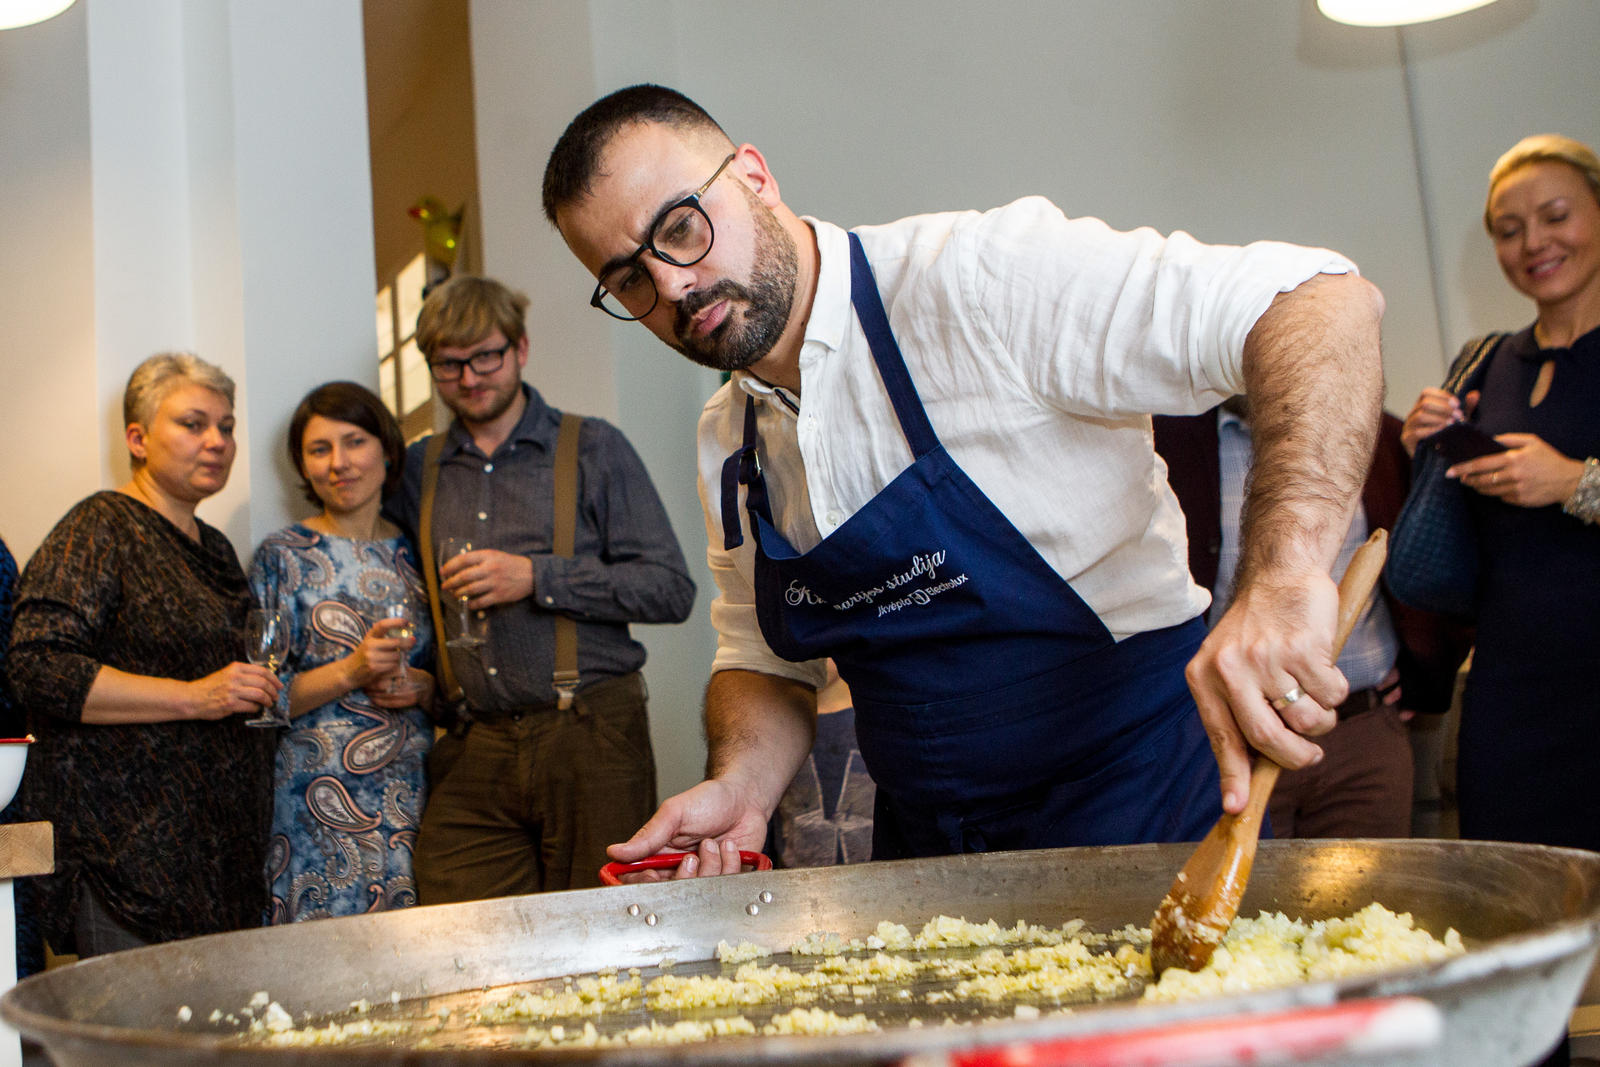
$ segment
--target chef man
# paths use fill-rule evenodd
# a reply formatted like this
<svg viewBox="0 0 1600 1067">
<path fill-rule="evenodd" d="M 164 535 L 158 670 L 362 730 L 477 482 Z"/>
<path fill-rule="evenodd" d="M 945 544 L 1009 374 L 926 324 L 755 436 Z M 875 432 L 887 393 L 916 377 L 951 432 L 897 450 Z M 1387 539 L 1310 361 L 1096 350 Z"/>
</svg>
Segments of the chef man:
<svg viewBox="0 0 1600 1067">
<path fill-rule="evenodd" d="M 1338 254 L 1274 243 L 1222 248 L 1143 230 L 1122 234 L 1032 197 L 990 211 L 919 216 L 850 231 L 791 212 L 761 151 L 735 142 L 695 103 L 667 88 L 642 84 L 605 96 L 574 119 L 551 153 L 542 187 L 545 212 L 597 283 L 590 303 L 618 319 L 637 320 L 689 359 L 732 375 L 703 409 L 698 432 L 700 487 L 719 595 L 711 609 L 720 640 L 706 697 L 708 779 L 671 799 L 612 857 L 629 862 L 666 849 L 692 849 L 677 878 L 739 870 L 737 850 L 759 848 L 773 808 L 812 743 L 816 688 L 831 656 L 855 698 L 859 746 L 877 786 L 874 859 L 1002 849 L 1194 839 L 1247 798 L 1250 748 L 1293 768 L 1311 764 L 1348 686 L 1330 658 L 1338 592 L 1329 575 L 1367 468 L 1380 405 L 1379 294 Z M 1152 446 L 1150 412 L 1196 413 L 1246 391 L 1260 416 L 1234 605 L 1208 637 L 1202 619 L 1209 597 L 1188 579 L 1183 519 Z"/>
</svg>

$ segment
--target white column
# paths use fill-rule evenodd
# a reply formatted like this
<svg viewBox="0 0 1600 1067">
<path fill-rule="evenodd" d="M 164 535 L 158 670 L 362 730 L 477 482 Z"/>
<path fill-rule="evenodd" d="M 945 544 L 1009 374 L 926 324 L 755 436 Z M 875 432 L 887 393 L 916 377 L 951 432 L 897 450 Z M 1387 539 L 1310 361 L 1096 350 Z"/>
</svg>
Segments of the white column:
<svg viewBox="0 0 1600 1067">
<path fill-rule="evenodd" d="M 529 295 L 530 359 L 524 376 L 556 406 L 616 421 L 618 412 L 611 331 L 605 319 L 585 304 L 591 284 L 541 213 L 541 182 L 547 154 L 567 122 L 596 96 L 587 4 L 549 4 L 475 0 L 470 12 L 480 200 L 483 214 L 484 272 Z M 529 70 L 540 70 L 540 78 L 529 78 Z"/>
<path fill-rule="evenodd" d="M 105 443 L 101 472 L 83 480 L 79 494 L 126 478 L 120 414 L 120 396 L 132 367 L 157 350 L 188 347 L 228 371 L 237 383 L 240 451 L 228 487 L 201 507 L 201 515 L 228 534 L 245 560 L 261 536 L 304 511 L 281 442 L 293 406 L 308 388 L 335 377 L 375 384 L 371 203 L 360 0 L 313 0 L 268 4 L 239 0 L 145 0 L 137 5 L 92 0 L 87 4 L 92 147 L 95 367 Z"/>
<path fill-rule="evenodd" d="M 128 375 L 138 362 L 157 350 L 194 347 L 189 195 L 183 103 L 182 13 L 174 0 L 136 4 L 88 3 L 87 8 L 93 208 L 95 358 L 106 443 L 96 488 L 124 481 L 128 472 L 122 442 L 121 396 Z"/>
<path fill-rule="evenodd" d="M 5 85 L 0 102 L 0 197 L 8 206 L 5 239 L 0 241 L 0 353 L 6 375 L 0 402 L 0 499 L 5 501 L 0 533 L 19 562 L 24 562 L 62 513 L 99 479 L 104 427 L 94 364 L 94 299 L 86 17 L 82 3 L 46 23 L 0 32 L 0 65 Z"/>
<path fill-rule="evenodd" d="M 308 511 L 284 451 L 284 435 L 295 404 L 311 387 L 337 378 L 377 387 L 377 371 L 373 305 L 375 282 L 361 0 L 232 0 L 228 7 L 233 76 L 233 138 L 246 397 L 241 413 L 249 431 L 249 545 L 236 542 L 243 556 L 267 533 Z M 213 0 L 190 0 L 194 12 L 213 6 Z"/>
</svg>

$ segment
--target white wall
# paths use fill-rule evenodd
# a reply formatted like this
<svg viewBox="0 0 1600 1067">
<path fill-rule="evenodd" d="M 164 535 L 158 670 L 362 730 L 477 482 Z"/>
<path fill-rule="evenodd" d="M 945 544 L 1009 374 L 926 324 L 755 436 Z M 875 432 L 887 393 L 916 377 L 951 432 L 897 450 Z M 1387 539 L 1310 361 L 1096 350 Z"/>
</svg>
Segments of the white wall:
<svg viewBox="0 0 1600 1067">
<path fill-rule="evenodd" d="M 102 419 L 94 360 L 94 267 L 90 170 L 88 61 L 84 11 L 81 4 L 46 24 L 0 32 L 0 201 L 8 205 L 5 237 L 0 242 L 0 353 L 5 385 L 0 394 L 0 534 L 21 562 L 68 507 L 101 479 Z"/>
<path fill-rule="evenodd" d="M 237 544 L 243 557 L 268 533 L 311 510 L 301 496 L 284 445 L 289 419 L 302 396 L 316 385 L 339 378 L 377 388 L 372 211 L 360 0 L 230 0 L 230 50 L 233 58 L 234 162 L 247 405 L 242 414 L 255 442 L 248 452 L 251 491 L 249 539 Z M 216 0 L 189 0 L 201 9 Z"/>
<path fill-rule="evenodd" d="M 263 535 L 303 511 L 281 443 L 292 407 L 309 387 L 337 376 L 375 383 L 372 237 L 359 0 L 139 0 L 83 0 L 58 19 L 0 35 L 0 197 L 14 208 L 0 252 L 0 350 L 7 352 L 8 388 L 0 397 L 0 440 L 6 509 L 0 533 L 21 561 L 74 501 L 128 477 L 119 404 L 128 373 L 152 351 L 194 349 L 236 378 L 241 450 L 227 489 L 201 506 L 202 517 L 226 531 L 244 559 Z"/>
<path fill-rule="evenodd" d="M 1384 333 L 1388 407 L 1403 412 L 1472 332 L 1527 322 L 1532 310 L 1500 280 L 1478 220 L 1488 165 L 1522 134 L 1550 128 L 1600 143 L 1600 66 L 1593 62 L 1600 7 L 1594 0 L 1509 0 L 1454 19 L 1401 31 L 1338 27 L 1315 13 L 1314 0 L 1187 3 L 1176 0 L 809 0 L 801 4 L 731 0 L 588 0 L 578 3 L 473 0 L 472 17 L 487 269 L 530 291 L 536 356 L 528 376 L 557 403 L 614 417 L 643 452 L 702 585 L 694 623 L 680 628 L 642 628 L 650 649 L 655 735 L 666 789 L 699 776 L 697 701 L 713 642 L 705 611 L 714 591 L 702 565 L 705 537 L 693 491 L 692 432 L 698 408 L 716 382 L 635 327 L 613 326 L 585 305 L 591 283 L 541 218 L 538 189 L 546 153 L 574 114 L 605 91 L 649 79 L 682 89 L 709 109 L 733 136 L 763 149 L 792 208 L 850 226 L 922 211 L 993 206 L 1027 193 L 1045 193 L 1072 215 L 1097 215 L 1120 227 L 1181 228 L 1218 243 L 1274 238 L 1331 246 L 1353 257 L 1389 298 Z"/>
<path fill-rule="evenodd" d="M 1423 386 L 1438 382 L 1445 358 L 1473 331 L 1526 322 L 1532 311 L 1500 278 L 1478 220 L 1488 165 L 1520 135 L 1552 127 L 1592 142 L 1600 139 L 1600 67 L 1592 61 L 1600 30 L 1600 5 L 1590 0 L 1512 0 L 1403 33 L 1417 103 L 1426 201 L 1419 192 L 1398 31 L 1339 27 L 1318 15 L 1311 0 L 1237 0 L 1226 4 L 1141 0 L 1064 4 L 1049 0 L 859 4 L 841 0 L 770 6 L 720 1 L 677 4 L 678 49 L 662 49 L 684 75 L 673 83 L 704 103 L 733 134 L 763 147 L 791 206 L 850 225 L 918 211 L 990 206 L 1033 191 L 1053 197 L 1070 214 L 1100 215 L 1118 227 L 1184 228 L 1204 240 L 1234 242 L 1266 237 L 1328 245 L 1352 256 L 1390 298 L 1384 331 L 1390 408 L 1404 410 Z M 1442 238 L 1439 284 L 1449 299 L 1442 332 L 1433 305 L 1427 232 L 1429 219 Z M 632 0 L 593 4 L 607 21 L 597 40 L 620 40 L 639 5 Z"/>
<path fill-rule="evenodd" d="M 1532 304 L 1509 287 L 1500 273 L 1482 222 L 1486 175 L 1498 156 L 1526 134 L 1560 132 L 1600 147 L 1600 73 L 1600 4 L 1589 0 L 1502 0 L 1472 16 L 1413 28 L 1404 35 L 1412 67 L 1416 73 L 1419 125 L 1424 151 L 1422 176 L 1438 236 L 1441 292 L 1446 335 L 1451 343 L 1450 355 L 1467 337 L 1490 330 L 1522 327 L 1533 320 Z"/>
</svg>

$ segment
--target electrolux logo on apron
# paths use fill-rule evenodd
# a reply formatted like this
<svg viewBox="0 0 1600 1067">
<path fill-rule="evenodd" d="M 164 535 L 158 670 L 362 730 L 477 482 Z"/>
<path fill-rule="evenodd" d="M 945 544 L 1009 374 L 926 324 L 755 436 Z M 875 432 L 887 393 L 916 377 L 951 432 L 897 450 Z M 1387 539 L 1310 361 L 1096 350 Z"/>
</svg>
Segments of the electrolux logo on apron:
<svg viewBox="0 0 1600 1067">
<path fill-rule="evenodd" d="M 836 611 L 846 611 L 863 606 L 872 606 L 887 593 L 895 593 L 922 577 L 930 584 L 910 590 L 896 599 L 877 605 L 877 615 L 881 617 L 911 605 L 926 606 L 939 594 L 964 585 L 969 579 L 965 572 L 938 582 L 940 568 L 946 562 L 947 552 L 941 549 L 936 551 L 914 554 L 907 569 L 895 572 L 873 586 L 856 591 L 840 601 L 830 603 L 797 579 L 792 580 L 785 593 L 785 600 L 790 607 L 829 605 Z"/>
</svg>

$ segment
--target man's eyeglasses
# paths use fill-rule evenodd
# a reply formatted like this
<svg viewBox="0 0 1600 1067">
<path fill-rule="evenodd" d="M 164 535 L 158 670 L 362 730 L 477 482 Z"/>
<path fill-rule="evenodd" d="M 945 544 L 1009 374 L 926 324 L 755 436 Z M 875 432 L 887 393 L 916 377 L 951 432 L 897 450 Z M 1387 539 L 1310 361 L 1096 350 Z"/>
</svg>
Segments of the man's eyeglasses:
<svg viewBox="0 0 1600 1067">
<path fill-rule="evenodd" d="M 646 252 L 673 266 L 686 267 L 699 262 L 710 252 L 714 239 L 714 228 L 699 200 L 735 157 L 736 153 L 727 156 L 708 179 L 693 193 L 667 208 L 653 223 L 644 242 L 626 259 L 602 271 L 590 304 L 621 320 L 632 321 L 646 317 L 658 303 L 658 293 L 652 277 L 642 261 Z"/>
<path fill-rule="evenodd" d="M 498 348 L 481 350 L 463 359 L 448 359 L 430 360 L 428 364 L 431 376 L 435 382 L 446 383 L 459 380 L 465 367 L 469 367 L 477 375 L 491 374 L 499 370 L 508 351 L 514 347 L 516 343 L 510 341 Z"/>
</svg>

